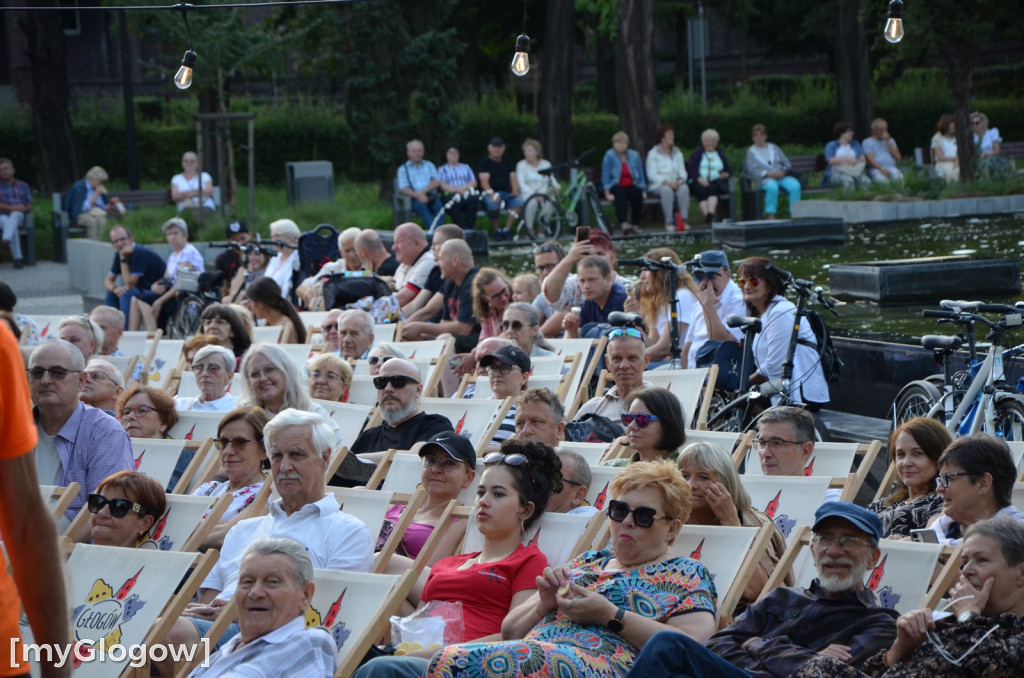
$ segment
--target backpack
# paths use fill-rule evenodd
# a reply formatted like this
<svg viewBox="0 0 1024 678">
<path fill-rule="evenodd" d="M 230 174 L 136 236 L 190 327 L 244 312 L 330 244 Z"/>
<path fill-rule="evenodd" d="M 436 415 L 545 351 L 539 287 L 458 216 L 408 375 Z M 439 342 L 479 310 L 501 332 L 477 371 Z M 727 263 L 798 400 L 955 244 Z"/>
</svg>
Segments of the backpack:
<svg viewBox="0 0 1024 678">
<path fill-rule="evenodd" d="M 565 424 L 565 437 L 569 440 L 575 442 L 613 442 L 626 432 L 621 423 L 615 422 L 608 418 L 594 413 L 587 413 L 577 420 Z"/>
<path fill-rule="evenodd" d="M 840 359 L 831 338 L 830 333 L 822 317 L 817 311 L 809 309 L 805 312 L 807 320 L 815 336 L 816 346 L 805 340 L 799 339 L 797 343 L 813 347 L 819 355 L 822 369 L 827 382 L 835 382 L 839 380 L 844 363 Z"/>
</svg>

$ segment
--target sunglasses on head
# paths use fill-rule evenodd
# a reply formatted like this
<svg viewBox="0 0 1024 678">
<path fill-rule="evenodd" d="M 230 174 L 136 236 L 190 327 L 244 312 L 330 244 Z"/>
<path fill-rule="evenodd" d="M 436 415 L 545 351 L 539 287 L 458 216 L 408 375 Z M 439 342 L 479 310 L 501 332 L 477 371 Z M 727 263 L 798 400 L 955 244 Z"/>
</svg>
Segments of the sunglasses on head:
<svg viewBox="0 0 1024 678">
<path fill-rule="evenodd" d="M 626 336 L 636 338 L 643 340 L 644 338 L 642 332 L 638 329 L 631 327 L 626 328 L 617 328 L 613 330 L 608 334 L 609 340 L 625 335 Z"/>
<path fill-rule="evenodd" d="M 693 272 L 692 275 L 693 279 L 698 283 L 701 283 L 705 280 L 712 281 L 718 277 L 719 273 L 718 271 L 702 271 L 698 270 Z"/>
<path fill-rule="evenodd" d="M 376 366 L 380 363 L 382 365 L 394 357 L 389 355 L 381 356 L 373 355 L 368 357 L 368 364 L 371 366 Z"/>
<path fill-rule="evenodd" d="M 373 385 L 378 390 L 384 390 L 389 383 L 395 389 L 403 389 L 409 384 L 416 384 L 420 383 L 418 380 L 404 375 L 395 375 L 391 376 L 378 376 L 373 378 Z"/>
<path fill-rule="evenodd" d="M 111 515 L 116 518 L 122 518 L 130 511 L 134 512 L 141 516 L 147 515 L 148 511 L 145 507 L 138 503 L 125 498 L 120 498 L 108 499 L 100 494 L 90 494 L 87 499 L 88 509 L 91 513 L 96 514 L 100 512 L 104 506 L 107 506 Z"/>
<path fill-rule="evenodd" d="M 485 465 L 489 465 L 501 463 L 512 466 L 521 466 L 529 461 L 526 456 L 518 453 L 509 455 L 499 452 L 494 452 L 484 457 L 483 462 Z"/>
<path fill-rule="evenodd" d="M 760 284 L 760 279 L 756 277 L 752 277 L 746 278 L 740 277 L 737 281 L 738 286 L 742 289 L 748 285 L 752 288 L 756 288 Z"/>
<path fill-rule="evenodd" d="M 545 253 L 554 252 L 558 253 L 560 246 L 556 244 L 551 243 L 537 246 L 532 253 L 535 255 Z"/>
<path fill-rule="evenodd" d="M 631 512 L 633 515 L 633 522 L 637 527 L 648 528 L 652 526 L 655 520 L 665 519 L 670 520 L 670 516 L 657 516 L 656 509 L 650 507 L 642 506 L 631 508 L 627 503 L 616 500 L 610 500 L 607 510 L 607 514 L 611 520 L 621 523 Z"/>
<path fill-rule="evenodd" d="M 624 426 L 628 427 L 631 424 L 635 422 L 638 428 L 643 429 L 648 427 L 653 421 L 661 421 L 658 416 L 651 414 L 636 414 L 624 413 L 620 415 Z"/>
</svg>

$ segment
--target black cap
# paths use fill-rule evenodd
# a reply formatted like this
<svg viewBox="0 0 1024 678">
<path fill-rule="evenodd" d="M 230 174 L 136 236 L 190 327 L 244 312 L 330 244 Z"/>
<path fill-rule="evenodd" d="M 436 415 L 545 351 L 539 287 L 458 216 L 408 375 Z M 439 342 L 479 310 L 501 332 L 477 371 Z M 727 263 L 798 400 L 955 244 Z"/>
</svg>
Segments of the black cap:
<svg viewBox="0 0 1024 678">
<path fill-rule="evenodd" d="M 505 144 L 501 137 L 495 136 L 490 140 L 489 145 L 498 146 L 504 146 Z"/>
<path fill-rule="evenodd" d="M 249 231 L 245 222 L 240 220 L 229 222 L 226 228 L 226 236 L 229 238 L 240 233 L 248 233 Z"/>
<path fill-rule="evenodd" d="M 513 345 L 502 346 L 493 353 L 487 355 L 480 359 L 480 364 L 485 367 L 495 359 L 505 365 L 518 367 L 525 373 L 529 373 L 532 367 L 531 359 L 520 347 Z"/>
<path fill-rule="evenodd" d="M 451 458 L 466 462 L 471 468 L 476 469 L 476 451 L 471 441 L 467 438 L 452 431 L 448 431 L 437 434 L 426 441 L 419 451 L 421 458 L 433 446 L 443 449 Z"/>
</svg>

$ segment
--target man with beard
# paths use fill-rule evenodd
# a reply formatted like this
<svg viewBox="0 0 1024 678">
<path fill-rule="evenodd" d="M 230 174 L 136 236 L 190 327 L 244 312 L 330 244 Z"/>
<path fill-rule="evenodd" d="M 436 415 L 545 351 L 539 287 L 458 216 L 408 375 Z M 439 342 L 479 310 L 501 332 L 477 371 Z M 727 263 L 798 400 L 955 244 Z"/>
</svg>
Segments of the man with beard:
<svg viewBox="0 0 1024 678">
<path fill-rule="evenodd" d="M 405 451 L 441 432 L 455 430 L 452 424 L 445 416 L 424 413 L 421 409 L 420 400 L 423 387 L 421 375 L 417 366 L 409 360 L 394 358 L 383 364 L 373 382 L 378 392 L 378 402 L 383 420 L 382 424 L 363 431 L 357 438 L 330 484 L 346 486 L 363 485 L 371 476 L 376 464 L 389 449 Z"/>
<path fill-rule="evenodd" d="M 889 648 L 896 636 L 896 611 L 878 606 L 873 592 L 864 587 L 865 574 L 879 559 L 878 543 L 884 529 L 877 514 L 848 502 L 829 502 L 817 509 L 810 547 L 818 575 L 809 588 L 778 588 L 750 607 L 730 626 L 717 633 L 702 644 L 678 632 L 659 632 L 646 643 L 627 677 L 658 675 L 665 676 L 782 678 L 796 673 L 804 663 L 819 655 L 829 656 L 856 667 L 880 650 Z"/>
</svg>

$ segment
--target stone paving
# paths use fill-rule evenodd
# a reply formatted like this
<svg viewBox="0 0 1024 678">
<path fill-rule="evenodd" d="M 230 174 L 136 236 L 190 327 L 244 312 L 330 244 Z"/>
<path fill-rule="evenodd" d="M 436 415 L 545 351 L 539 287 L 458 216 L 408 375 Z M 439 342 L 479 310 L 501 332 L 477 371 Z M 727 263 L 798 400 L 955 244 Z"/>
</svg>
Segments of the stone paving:
<svg viewBox="0 0 1024 678">
<path fill-rule="evenodd" d="M 69 286 L 68 281 L 67 265 L 54 262 L 41 260 L 34 266 L 26 266 L 22 269 L 14 269 L 12 263 L 8 260 L 0 264 L 0 279 L 8 284 L 17 295 L 18 301 L 15 311 L 26 314 L 54 315 L 82 313 L 85 309 L 82 295 Z"/>
</svg>

